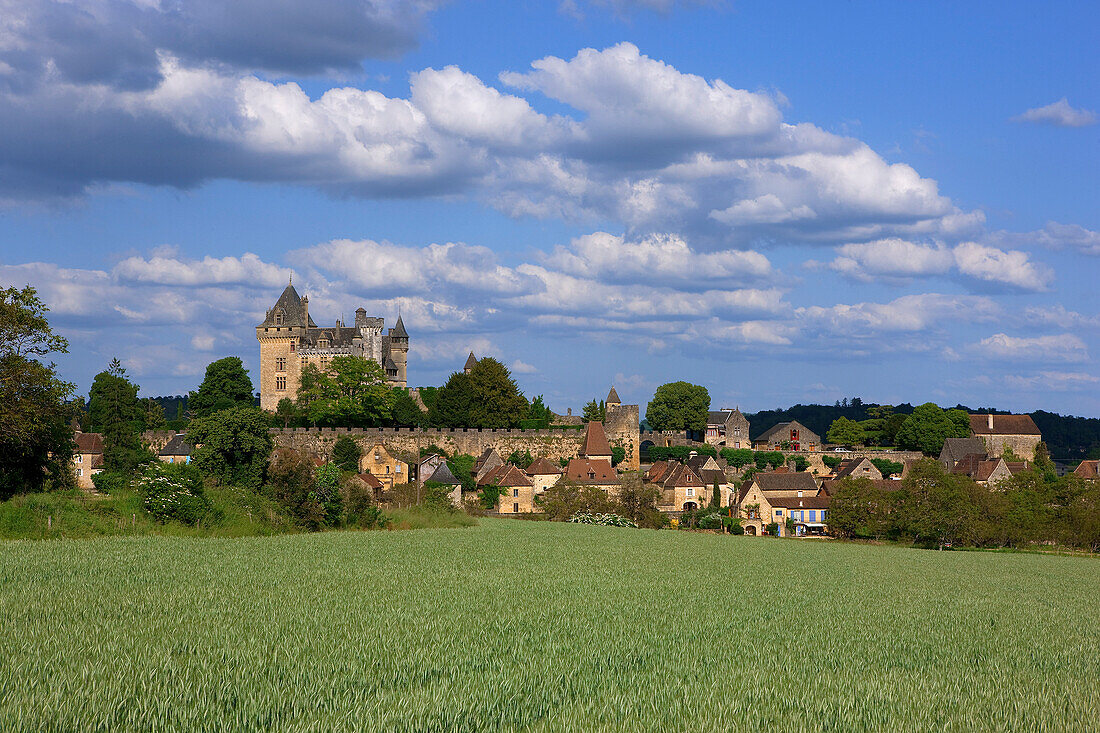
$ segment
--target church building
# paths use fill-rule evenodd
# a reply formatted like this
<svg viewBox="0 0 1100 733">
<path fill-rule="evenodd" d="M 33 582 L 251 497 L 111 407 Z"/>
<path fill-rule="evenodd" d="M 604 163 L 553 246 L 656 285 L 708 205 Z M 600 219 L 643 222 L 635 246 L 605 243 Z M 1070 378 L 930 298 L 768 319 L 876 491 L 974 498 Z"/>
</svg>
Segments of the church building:
<svg viewBox="0 0 1100 733">
<path fill-rule="evenodd" d="M 256 336 L 260 345 L 260 405 L 263 410 L 273 411 L 282 398 L 296 399 L 302 371 L 310 362 L 324 371 L 334 356 L 356 356 L 372 359 L 382 365 L 389 387 L 407 387 L 407 359 L 409 347 L 409 337 L 400 316 L 394 326 L 384 332 L 384 318 L 368 317 L 364 308 L 356 310 L 354 325 L 348 326 L 337 320 L 334 326 L 318 327 L 309 314 L 308 296 L 299 296 L 292 284 L 288 284 L 274 306 L 268 310 L 264 321 L 256 327 Z"/>
</svg>

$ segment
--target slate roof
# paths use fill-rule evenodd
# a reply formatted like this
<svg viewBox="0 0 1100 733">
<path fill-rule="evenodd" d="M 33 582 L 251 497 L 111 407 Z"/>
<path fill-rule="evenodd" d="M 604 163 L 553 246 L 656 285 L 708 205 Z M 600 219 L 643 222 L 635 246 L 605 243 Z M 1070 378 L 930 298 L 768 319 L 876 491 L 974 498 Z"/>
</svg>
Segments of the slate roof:
<svg viewBox="0 0 1100 733">
<path fill-rule="evenodd" d="M 708 425 L 724 425 L 729 417 L 734 413 L 730 410 L 721 410 L 719 411 L 708 411 L 708 416 L 707 421 Z"/>
<path fill-rule="evenodd" d="M 540 457 L 531 463 L 526 470 L 527 475 L 531 476 L 554 475 L 562 475 L 562 469 L 558 466 L 552 463 L 546 458 Z"/>
<path fill-rule="evenodd" d="M 397 338 L 408 338 L 408 334 L 403 323 L 402 317 L 399 315 L 396 323 L 392 331 L 391 336 Z"/>
<path fill-rule="evenodd" d="M 591 421 L 586 425 L 584 438 L 580 450 L 580 455 L 584 457 L 597 456 L 595 457 L 611 456 L 611 448 L 609 443 L 602 422 Z"/>
<path fill-rule="evenodd" d="M 74 438 L 76 446 L 75 453 L 82 454 L 103 454 L 103 439 L 101 434 L 95 433 L 85 433 L 81 432 L 75 434 Z"/>
<path fill-rule="evenodd" d="M 989 415 L 977 414 L 970 414 L 970 429 L 976 435 L 1042 435 L 1030 415 L 993 415 L 993 428 L 989 427 Z"/>
<path fill-rule="evenodd" d="M 281 326 L 298 326 L 317 327 L 311 318 L 306 313 L 299 295 L 292 284 L 288 285 L 267 315 L 264 321 L 260 326 L 275 326 L 275 313 L 281 309 L 284 315 L 284 320 Z"/>
<path fill-rule="evenodd" d="M 822 496 L 786 497 L 777 497 L 765 496 L 770 506 L 791 509 L 828 509 L 831 499 L 827 494 Z"/>
<path fill-rule="evenodd" d="M 716 469 L 702 469 L 695 472 L 707 486 L 712 486 L 716 481 L 720 486 L 729 482 L 724 472 Z"/>
<path fill-rule="evenodd" d="M 621 404 L 621 401 L 613 385 L 612 386 L 605 401 L 605 404 L 616 403 Z"/>
<path fill-rule="evenodd" d="M 159 452 L 158 455 L 163 456 L 190 456 L 195 448 L 191 444 L 187 442 L 184 434 L 177 434 L 173 436 Z"/>
<path fill-rule="evenodd" d="M 1095 479 L 1100 478 L 1100 461 L 1096 460 L 1086 460 L 1081 462 L 1075 470 L 1074 475 L 1081 478 L 1090 479 Z"/>
<path fill-rule="evenodd" d="M 507 463 L 491 470 L 481 478 L 477 482 L 479 486 L 488 485 L 492 485 L 502 487 L 530 487 L 532 484 L 526 475 L 517 467 L 513 464 Z"/>
<path fill-rule="evenodd" d="M 426 481 L 438 483 L 443 485 L 452 486 L 461 484 L 461 481 L 454 476 L 448 466 L 445 462 L 440 465 Z"/>
<path fill-rule="evenodd" d="M 608 461 L 600 460 L 589 460 L 582 458 L 575 458 L 570 461 L 565 470 L 565 477 L 579 484 L 598 485 L 619 485 L 619 477 Z"/>
<path fill-rule="evenodd" d="M 975 454 L 984 456 L 988 451 L 982 439 L 975 437 L 968 438 L 946 438 L 939 459 L 949 468 L 953 467 L 955 463 L 969 455 Z"/>
<path fill-rule="evenodd" d="M 762 491 L 795 491 L 799 490 L 816 492 L 819 487 L 811 474 L 804 472 L 785 473 L 763 472 L 754 474 L 748 481 L 755 482 Z"/>
<path fill-rule="evenodd" d="M 475 357 L 473 352 L 471 351 L 464 365 L 464 369 L 471 369 L 476 365 L 478 361 Z"/>
</svg>

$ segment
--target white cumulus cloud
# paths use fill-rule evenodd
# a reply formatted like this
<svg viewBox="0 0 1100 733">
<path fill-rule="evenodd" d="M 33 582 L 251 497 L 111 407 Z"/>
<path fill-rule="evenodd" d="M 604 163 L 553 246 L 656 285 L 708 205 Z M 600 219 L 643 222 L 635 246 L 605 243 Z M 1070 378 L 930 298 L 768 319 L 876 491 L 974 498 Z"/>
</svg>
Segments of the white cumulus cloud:
<svg viewBox="0 0 1100 733">
<path fill-rule="evenodd" d="M 1070 105 L 1066 97 L 1062 98 L 1050 104 L 1030 109 L 1013 118 L 1013 121 L 1046 124 L 1064 127 L 1082 127 L 1096 124 L 1099 119 L 1096 112 L 1081 108 L 1075 108 Z"/>
</svg>

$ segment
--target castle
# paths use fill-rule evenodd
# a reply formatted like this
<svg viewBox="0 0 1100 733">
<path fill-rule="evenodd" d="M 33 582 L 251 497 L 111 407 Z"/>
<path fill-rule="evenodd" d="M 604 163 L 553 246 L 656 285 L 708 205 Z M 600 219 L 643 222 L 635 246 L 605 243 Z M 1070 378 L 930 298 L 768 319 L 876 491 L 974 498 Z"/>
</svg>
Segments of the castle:
<svg viewBox="0 0 1100 733">
<path fill-rule="evenodd" d="M 399 315 L 396 325 L 383 334 L 384 318 L 368 316 L 363 308 L 356 309 L 354 326 L 347 326 L 337 320 L 335 326 L 319 328 L 310 316 L 308 296 L 300 296 L 290 282 L 272 308 L 268 310 L 264 321 L 256 327 L 256 336 L 260 345 L 260 407 L 272 412 L 282 398 L 296 399 L 302 371 L 307 364 L 313 364 L 324 371 L 334 356 L 357 356 L 372 359 L 382 366 L 389 386 L 407 387 L 407 360 L 410 338 Z"/>
</svg>

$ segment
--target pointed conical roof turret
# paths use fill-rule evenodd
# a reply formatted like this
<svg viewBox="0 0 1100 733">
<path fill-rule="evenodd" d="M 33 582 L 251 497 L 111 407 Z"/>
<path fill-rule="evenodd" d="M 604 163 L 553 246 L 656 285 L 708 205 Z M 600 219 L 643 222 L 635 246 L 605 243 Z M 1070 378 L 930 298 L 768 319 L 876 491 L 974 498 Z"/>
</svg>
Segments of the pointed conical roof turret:
<svg viewBox="0 0 1100 733">
<path fill-rule="evenodd" d="M 267 316 L 261 326 L 298 326 L 315 327 L 316 325 L 309 316 L 303 301 L 292 284 L 288 284 Z M 282 323 L 276 322 L 276 315 L 282 315 Z"/>
<path fill-rule="evenodd" d="M 621 405 L 621 401 L 613 385 L 612 386 L 605 401 L 605 405 Z"/>
<path fill-rule="evenodd" d="M 467 373 L 477 365 L 478 361 L 475 357 L 473 352 L 471 351 L 464 365 L 464 369 Z"/>
<path fill-rule="evenodd" d="M 390 335 L 394 338 L 401 338 L 408 339 L 408 334 L 403 323 L 401 316 L 399 316 L 396 323 Z"/>
</svg>

